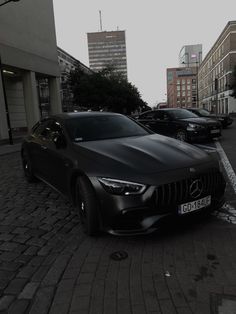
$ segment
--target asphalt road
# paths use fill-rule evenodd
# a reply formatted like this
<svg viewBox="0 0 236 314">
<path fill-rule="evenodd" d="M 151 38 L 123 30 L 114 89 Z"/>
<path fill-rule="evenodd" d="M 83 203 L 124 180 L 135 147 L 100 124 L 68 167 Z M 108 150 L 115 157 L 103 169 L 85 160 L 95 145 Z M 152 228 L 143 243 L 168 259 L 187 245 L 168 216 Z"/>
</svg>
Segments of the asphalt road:
<svg viewBox="0 0 236 314">
<path fill-rule="evenodd" d="M 83 235 L 78 217 L 68 201 L 43 183 L 28 184 L 23 177 L 19 152 L 0 156 L 0 313 L 62 314 L 67 313 L 145 314 L 198 313 L 236 313 L 236 225 L 233 219 L 236 202 L 236 195 L 229 180 L 226 195 L 227 205 L 210 218 L 180 225 L 169 225 L 159 232 L 147 236 L 129 237 L 116 237 L 104 234 L 97 238 L 89 238 Z M 236 165 L 236 148 L 234 147 L 236 126 L 223 131 L 223 136 L 220 142 L 234 170 Z M 208 150 L 212 147 L 212 154 L 217 147 L 215 143 L 204 143 L 202 148 Z M 114 257 L 124 256 L 123 260 L 118 261 L 111 258 L 113 252 L 122 252 Z"/>
</svg>

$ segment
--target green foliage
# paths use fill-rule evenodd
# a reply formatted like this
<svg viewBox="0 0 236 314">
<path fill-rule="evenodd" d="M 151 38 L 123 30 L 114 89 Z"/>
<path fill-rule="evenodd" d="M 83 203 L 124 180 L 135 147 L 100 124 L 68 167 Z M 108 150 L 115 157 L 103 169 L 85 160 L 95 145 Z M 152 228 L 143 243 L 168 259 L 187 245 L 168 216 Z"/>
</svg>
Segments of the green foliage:
<svg viewBox="0 0 236 314">
<path fill-rule="evenodd" d="M 125 79 L 120 74 L 115 72 L 111 67 L 106 68 L 99 72 L 85 73 L 78 67 L 70 73 L 69 81 L 72 92 L 74 96 L 74 107 L 81 107 L 93 110 L 101 110 L 110 111 L 130 114 L 132 111 L 146 106 L 146 103 L 142 100 L 139 92 L 137 88 Z"/>
<path fill-rule="evenodd" d="M 232 76 L 232 85 L 231 87 L 233 91 L 231 95 L 232 97 L 236 98 L 236 66 L 234 66 L 234 70 Z"/>
</svg>

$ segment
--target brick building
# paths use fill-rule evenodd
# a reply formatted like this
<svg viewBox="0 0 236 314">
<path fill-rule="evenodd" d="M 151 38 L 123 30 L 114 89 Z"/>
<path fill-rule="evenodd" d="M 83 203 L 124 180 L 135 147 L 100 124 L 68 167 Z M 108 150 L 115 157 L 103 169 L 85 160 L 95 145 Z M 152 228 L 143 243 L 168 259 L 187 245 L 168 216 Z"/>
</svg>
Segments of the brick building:
<svg viewBox="0 0 236 314">
<path fill-rule="evenodd" d="M 220 113 L 225 113 L 236 112 L 236 98 L 231 97 L 232 91 L 232 75 L 234 68 L 236 65 L 236 21 L 230 21 L 226 26 L 200 65 L 198 73 L 199 89 L 199 101 L 200 105 L 208 109 L 208 110 Z"/>
<path fill-rule="evenodd" d="M 196 75 L 197 73 L 197 67 L 187 67 L 183 68 L 167 68 L 167 103 L 168 107 L 179 107 L 183 108 L 192 107 L 196 107 L 198 99 L 197 98 L 197 79 Z"/>
</svg>

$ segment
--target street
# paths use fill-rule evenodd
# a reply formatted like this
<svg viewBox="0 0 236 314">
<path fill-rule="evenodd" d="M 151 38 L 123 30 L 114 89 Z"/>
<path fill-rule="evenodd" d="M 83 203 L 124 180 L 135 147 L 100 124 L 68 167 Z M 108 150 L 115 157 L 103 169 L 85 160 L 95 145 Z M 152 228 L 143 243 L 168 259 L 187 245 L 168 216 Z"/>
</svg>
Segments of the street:
<svg viewBox="0 0 236 314">
<path fill-rule="evenodd" d="M 163 230 L 147 236 L 119 237 L 103 234 L 96 238 L 85 237 L 81 229 L 79 219 L 68 201 L 41 182 L 29 184 L 24 179 L 19 152 L 0 156 L 0 268 L 0 313 L 30 313 L 35 314 L 92 313 L 97 314 L 130 313 L 139 314 L 150 313 L 154 314 L 189 313 L 236 313 L 236 193 L 224 169 L 224 173 L 227 180 L 226 205 L 211 217 L 186 224 L 165 226 Z M 236 149 L 234 145 L 235 124 L 223 131 L 223 135 L 219 142 L 202 144 L 201 148 L 214 153 L 222 146 L 234 172 L 236 169 Z M 111 254 L 117 252 L 114 258 Z"/>
</svg>

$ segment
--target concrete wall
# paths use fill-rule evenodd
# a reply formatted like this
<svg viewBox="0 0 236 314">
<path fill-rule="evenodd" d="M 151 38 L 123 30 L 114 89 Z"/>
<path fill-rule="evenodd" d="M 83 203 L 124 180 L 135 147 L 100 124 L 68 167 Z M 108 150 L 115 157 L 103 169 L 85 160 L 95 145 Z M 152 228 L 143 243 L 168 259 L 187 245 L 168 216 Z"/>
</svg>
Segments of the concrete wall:
<svg viewBox="0 0 236 314">
<path fill-rule="evenodd" d="M 2 59 L 2 63 L 5 65 L 10 65 L 19 68 L 54 76 L 59 76 L 59 71 L 57 57 L 57 50 L 55 28 L 53 9 L 53 4 L 52 0 L 22 0 L 19 2 L 11 2 L 5 5 L 0 8 L 0 52 Z"/>
<path fill-rule="evenodd" d="M 61 107 L 60 92 L 58 84 L 58 78 L 60 74 L 58 59 L 53 6 L 53 0 L 20 0 L 20 2 L 12 2 L 0 7 L 0 54 L 2 61 L 2 69 L 8 70 L 9 76 L 6 71 L 4 72 L 4 80 L 12 132 L 17 132 L 17 128 L 30 129 L 40 118 L 38 95 L 36 77 L 47 77 L 50 82 L 50 101 L 51 113 L 57 113 L 61 111 Z M 8 129 L 6 115 L 5 99 L 3 93 L 2 82 L 0 79 L 0 139 L 6 139 L 8 136 Z"/>
</svg>

